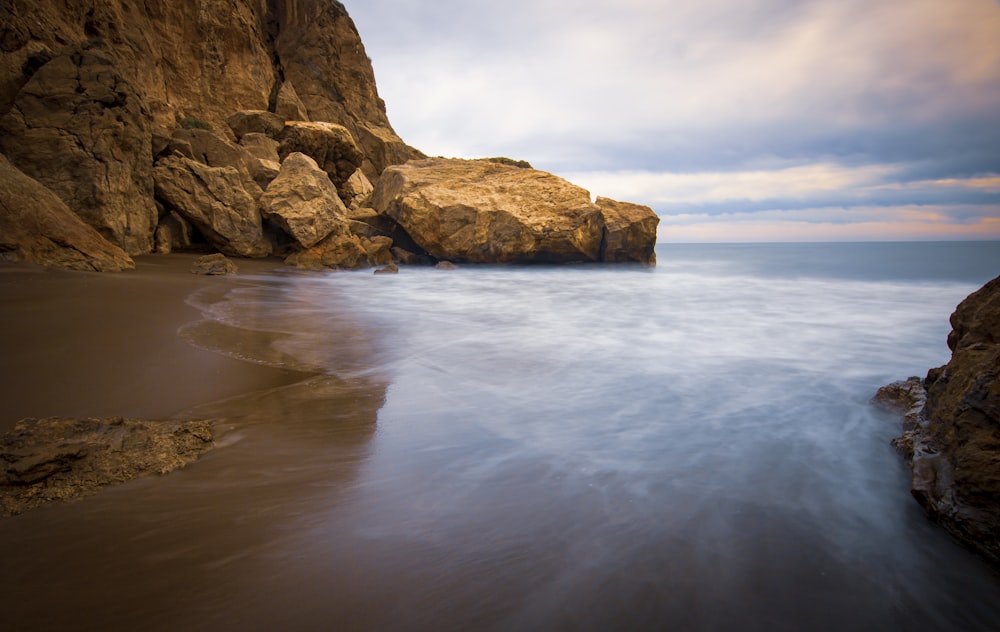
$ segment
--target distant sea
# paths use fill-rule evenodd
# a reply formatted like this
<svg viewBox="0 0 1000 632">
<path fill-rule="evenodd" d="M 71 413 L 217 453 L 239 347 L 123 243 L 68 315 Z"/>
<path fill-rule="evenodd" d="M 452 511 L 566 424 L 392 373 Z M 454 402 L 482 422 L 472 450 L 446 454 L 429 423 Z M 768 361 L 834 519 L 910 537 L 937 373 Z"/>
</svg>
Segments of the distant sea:
<svg viewBox="0 0 1000 632">
<path fill-rule="evenodd" d="M 232 546 L 177 605 L 208 616 L 208 622 L 302 629 L 539 630 L 996 630 L 1000 622 L 1000 577 L 926 518 L 909 493 L 909 473 L 888 442 L 900 432 L 898 420 L 868 403 L 879 386 L 947 362 L 948 317 L 963 298 L 1000 273 L 1000 242 L 903 243 L 659 245 L 656 268 L 621 266 L 402 268 L 398 275 L 372 275 L 371 271 L 249 276 L 225 295 L 207 289 L 189 299 L 206 317 L 181 331 L 193 343 L 243 358 L 317 373 L 302 385 L 203 408 L 198 414 L 226 416 L 238 441 L 200 463 L 157 483 L 158 501 L 122 496 L 132 509 L 157 516 L 150 543 L 181 531 L 186 555 L 212 552 L 195 534 L 231 529 Z M 358 401 L 370 417 L 359 422 Z"/>
</svg>

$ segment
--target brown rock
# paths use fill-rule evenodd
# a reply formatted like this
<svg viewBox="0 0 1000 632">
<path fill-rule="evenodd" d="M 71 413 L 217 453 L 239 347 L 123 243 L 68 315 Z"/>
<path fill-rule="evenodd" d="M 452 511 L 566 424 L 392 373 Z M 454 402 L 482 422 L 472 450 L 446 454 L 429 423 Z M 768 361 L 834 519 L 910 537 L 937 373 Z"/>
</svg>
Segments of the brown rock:
<svg viewBox="0 0 1000 632">
<path fill-rule="evenodd" d="M 313 247 L 294 253 L 285 259 L 285 264 L 304 269 L 357 269 L 369 266 L 368 255 L 359 237 L 350 233 L 344 227 L 338 226 L 335 231 Z"/>
<path fill-rule="evenodd" d="M 398 274 L 399 270 L 398 266 L 394 263 L 390 263 L 379 269 L 374 270 L 374 274 Z"/>
<path fill-rule="evenodd" d="M 255 158 L 280 164 L 281 159 L 278 154 L 279 142 L 270 137 L 261 133 L 245 133 L 240 140 L 240 144 L 249 154 Z"/>
<path fill-rule="evenodd" d="M 306 121 L 310 120 L 308 116 L 306 108 L 300 99 L 293 85 L 290 81 L 284 81 L 276 94 L 275 113 L 288 121 Z"/>
<path fill-rule="evenodd" d="M 285 124 L 285 118 L 275 113 L 261 110 L 241 110 L 228 117 L 226 122 L 238 140 L 241 140 L 244 135 L 250 133 L 260 133 L 275 139 L 281 133 Z"/>
<path fill-rule="evenodd" d="M 279 175 L 270 184 L 260 199 L 261 207 L 264 216 L 277 224 L 305 248 L 310 248 L 325 238 L 338 226 L 344 226 L 347 221 L 345 214 L 346 210 L 326 172 L 320 169 L 315 161 L 307 155 L 295 152 L 289 155 L 283 162 Z"/>
<path fill-rule="evenodd" d="M 0 513 L 5 516 L 15 515 L 50 502 L 73 500 L 94 494 L 103 487 L 154 474 L 165 474 L 195 460 L 215 444 L 210 421 L 149 421 L 117 418 L 92 419 L 49 418 L 20 420 L 12 430 L 0 437 Z"/>
<path fill-rule="evenodd" d="M 59 197 L 38 182 L 19 171 L 4 156 L 0 154 L 0 259 L 88 271 L 118 271 L 135 269 L 133 261 L 124 251 L 108 242 L 94 229 L 73 213 Z"/>
<path fill-rule="evenodd" d="M 182 156 L 171 156 L 160 160 L 154 170 L 156 193 L 167 205 L 193 224 L 211 245 L 225 254 L 247 257 L 263 257 L 271 254 L 271 246 L 264 238 L 257 198 L 261 195 L 260 188 L 243 172 L 233 167 L 211 167 Z"/>
<path fill-rule="evenodd" d="M 605 235 L 601 250 L 601 260 L 605 262 L 637 262 L 647 265 L 655 265 L 656 258 L 654 249 L 657 235 L 658 216 L 647 206 L 624 202 L 618 202 L 608 198 L 598 197 L 596 203 L 604 217 Z"/>
<path fill-rule="evenodd" d="M 60 197 L 67 206 L 109 241 L 133 254 L 146 253 L 152 251 L 157 215 L 152 198 L 150 113 L 139 92 L 112 57 L 77 49 L 55 56 L 37 70 L 18 92 L 9 112 L 0 119 L 0 150 L 25 174 L 37 180 Z"/>
<path fill-rule="evenodd" d="M 155 232 L 155 252 L 162 254 L 168 254 L 174 251 L 191 249 L 193 245 L 193 230 L 190 224 L 175 211 L 171 211 L 162 217 Z"/>
<path fill-rule="evenodd" d="M 216 253 L 197 258 L 192 264 L 190 271 L 192 274 L 209 275 L 224 275 L 235 274 L 239 271 L 237 265 L 232 261 L 220 253 Z"/>
<path fill-rule="evenodd" d="M 421 248 L 437 259 L 477 263 L 548 263 L 591 262 L 599 260 L 604 226 L 600 209 L 591 202 L 587 191 L 553 175 L 540 171 L 476 160 L 438 159 L 415 161 L 387 168 L 378 181 L 371 199 L 371 206 L 399 224 Z"/>
<path fill-rule="evenodd" d="M 926 402 L 916 424 L 906 431 L 898 443 L 905 451 L 909 445 L 908 461 L 913 472 L 912 493 L 928 513 L 957 538 L 1000 563 L 1000 276 L 962 301 L 951 317 L 952 331 L 947 339 L 953 355 L 947 365 L 929 371 L 923 385 L 926 390 Z"/>
<path fill-rule="evenodd" d="M 331 123 L 317 122 L 289 122 L 280 136 L 279 156 L 283 161 L 290 154 L 300 152 L 312 158 L 330 177 L 339 191 L 356 170 L 361 166 L 363 155 L 352 138 L 351 134 L 345 127 Z"/>
<path fill-rule="evenodd" d="M 377 94 L 373 70 L 355 26 L 342 4 L 317 0 L 299 0 L 280 4 L 272 15 L 279 27 L 274 45 L 281 62 L 286 83 L 292 83 L 311 120 L 337 123 L 348 128 L 366 155 L 366 175 L 373 180 L 388 164 L 400 164 L 410 159 L 424 157 L 420 152 L 405 145 L 392 129 L 385 112 L 385 104 Z M 323 160 L 313 156 L 322 167 Z"/>
<path fill-rule="evenodd" d="M 365 203 L 375 188 L 360 168 L 351 175 L 341 188 L 342 194 L 346 205 L 352 209 L 359 209 Z"/>
</svg>

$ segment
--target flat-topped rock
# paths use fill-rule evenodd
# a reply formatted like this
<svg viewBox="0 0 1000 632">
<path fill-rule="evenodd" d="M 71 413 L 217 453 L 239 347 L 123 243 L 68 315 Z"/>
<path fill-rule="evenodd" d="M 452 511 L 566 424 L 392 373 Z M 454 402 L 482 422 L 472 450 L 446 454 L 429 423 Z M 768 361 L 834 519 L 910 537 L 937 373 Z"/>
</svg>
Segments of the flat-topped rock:
<svg viewBox="0 0 1000 632">
<path fill-rule="evenodd" d="M 370 199 L 370 205 L 402 227 L 419 247 L 435 258 L 461 263 L 562 263 L 603 261 L 609 224 L 601 207 L 593 202 L 588 191 L 547 172 L 492 161 L 431 158 L 389 167 L 383 172 Z M 649 208 L 632 205 L 627 210 L 639 215 L 643 207 L 654 230 L 643 239 L 617 239 L 612 260 L 639 260 L 648 262 L 655 239 L 656 217 Z M 636 222 L 636 217 L 618 221 L 617 216 L 611 226 L 617 232 Z M 626 248 L 636 251 L 631 256 Z"/>
</svg>

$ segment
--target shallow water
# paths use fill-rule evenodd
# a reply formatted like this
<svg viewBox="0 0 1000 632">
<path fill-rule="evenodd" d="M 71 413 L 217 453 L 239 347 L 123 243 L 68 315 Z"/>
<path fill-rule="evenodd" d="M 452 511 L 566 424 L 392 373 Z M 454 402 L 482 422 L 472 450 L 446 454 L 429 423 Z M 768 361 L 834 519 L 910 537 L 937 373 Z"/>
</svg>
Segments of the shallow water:
<svg viewBox="0 0 1000 632">
<path fill-rule="evenodd" d="M 282 273 L 245 277 L 234 290 L 203 289 L 188 298 L 207 318 L 181 328 L 186 341 L 247 360 L 319 374 L 300 383 L 195 408 L 178 416 L 222 417 L 226 446 L 169 478 L 139 480 L 80 503 L 44 509 L 0 523 L 0 554 L 5 561 L 2 609 L 37 630 L 68 623 L 106 629 L 393 629 L 994 630 L 1000 620 L 1000 578 L 926 519 L 908 493 L 908 472 L 888 444 L 899 424 L 867 403 L 878 386 L 946 362 L 948 317 L 958 302 L 1000 271 L 1000 242 L 972 244 L 873 244 L 660 246 L 658 267 L 464 267 L 451 271 L 405 268 L 399 275 Z"/>
</svg>

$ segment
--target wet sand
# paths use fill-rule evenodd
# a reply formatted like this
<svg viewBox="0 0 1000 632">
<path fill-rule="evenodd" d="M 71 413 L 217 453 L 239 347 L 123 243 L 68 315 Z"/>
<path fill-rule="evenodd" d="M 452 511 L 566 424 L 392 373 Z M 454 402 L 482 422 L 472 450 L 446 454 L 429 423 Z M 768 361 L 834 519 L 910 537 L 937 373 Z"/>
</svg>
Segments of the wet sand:
<svg viewBox="0 0 1000 632">
<path fill-rule="evenodd" d="M 197 289 L 208 287 L 227 288 L 239 283 L 241 276 L 207 277 L 188 273 L 194 254 L 138 257 L 136 271 L 118 274 L 81 273 L 10 264 L 0 265 L 0 348 L 4 349 L 0 383 L 0 432 L 5 432 L 23 417 L 71 416 L 84 417 L 120 416 L 157 419 L 169 417 L 192 406 L 298 381 L 305 376 L 298 372 L 249 363 L 191 346 L 177 335 L 178 328 L 201 318 L 199 311 L 184 302 Z M 266 273 L 282 266 L 276 261 L 239 261 L 242 274 Z"/>
</svg>

